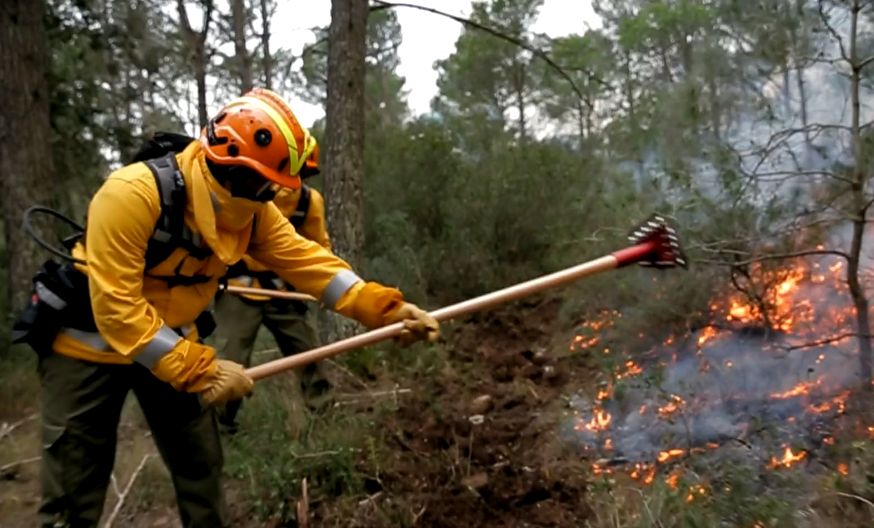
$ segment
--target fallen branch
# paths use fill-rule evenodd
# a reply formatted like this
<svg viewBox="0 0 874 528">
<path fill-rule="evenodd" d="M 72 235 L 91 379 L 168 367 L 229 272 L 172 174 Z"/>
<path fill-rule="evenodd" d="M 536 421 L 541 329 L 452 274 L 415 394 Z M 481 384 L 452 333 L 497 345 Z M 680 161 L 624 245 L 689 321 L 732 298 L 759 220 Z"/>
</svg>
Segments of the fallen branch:
<svg viewBox="0 0 874 528">
<path fill-rule="evenodd" d="M 351 379 L 367 391 L 369 392 L 369 388 L 367 384 L 363 381 L 350 370 L 348 368 L 332 359 L 326 359 L 325 361 L 335 367 L 341 372 L 345 374 Z"/>
<path fill-rule="evenodd" d="M 325 451 L 313 453 L 309 453 L 298 455 L 294 451 L 290 451 L 291 455 L 296 459 L 317 458 L 325 456 L 330 456 L 342 454 L 344 451 L 355 452 L 360 452 L 362 449 L 350 448 L 346 450 L 341 450 Z"/>
<path fill-rule="evenodd" d="M 864 503 L 870 507 L 874 510 L 874 503 L 858 495 L 840 492 L 834 492 L 835 495 L 843 497 L 848 498 L 854 499 Z"/>
<path fill-rule="evenodd" d="M 366 499 L 359 500 L 358 504 L 359 506 L 363 506 L 369 503 L 373 504 L 376 508 L 376 505 L 374 501 L 375 499 L 380 497 L 383 493 L 384 492 L 380 491 L 372 495 L 368 495 Z"/>
<path fill-rule="evenodd" d="M 338 394 L 336 397 L 338 404 L 345 404 L 363 401 L 367 398 L 377 398 L 385 396 L 393 396 L 395 397 L 400 394 L 412 393 L 412 389 L 397 389 L 364 393 L 352 394 Z"/>
<path fill-rule="evenodd" d="M 0 466 L 0 473 L 4 473 L 4 472 L 17 466 L 41 460 L 41 456 L 32 457 L 16 461 Z"/>
<path fill-rule="evenodd" d="M 18 421 L 11 424 L 4 422 L 0 428 L 0 440 L 9 435 L 17 428 L 25 423 L 34 420 L 37 416 L 36 412 Z"/>
<path fill-rule="evenodd" d="M 423 516 L 426 511 L 427 507 L 427 505 L 423 505 L 419 512 L 413 517 L 411 525 L 414 526 L 418 523 L 419 519 Z"/>
<path fill-rule="evenodd" d="M 125 500 L 131 489 L 137 477 L 144 467 L 146 463 L 155 454 L 149 453 L 144 456 L 130 478 L 124 489 L 119 494 L 118 492 L 117 485 L 114 484 L 115 490 L 118 497 L 114 507 L 103 528 L 110 528 L 117 516 L 120 512 Z"/>
<path fill-rule="evenodd" d="M 301 483 L 301 497 L 296 506 L 297 525 L 301 528 L 308 528 L 309 525 L 308 520 L 308 493 L 307 480 L 305 476 Z"/>
</svg>

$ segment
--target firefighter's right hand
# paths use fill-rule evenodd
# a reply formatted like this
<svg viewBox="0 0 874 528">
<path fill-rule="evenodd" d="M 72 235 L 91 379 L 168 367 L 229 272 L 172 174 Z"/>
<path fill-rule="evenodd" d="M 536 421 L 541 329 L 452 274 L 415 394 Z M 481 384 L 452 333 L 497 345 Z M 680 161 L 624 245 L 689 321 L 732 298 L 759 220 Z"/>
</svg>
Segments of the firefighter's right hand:
<svg viewBox="0 0 874 528">
<path fill-rule="evenodd" d="M 216 359 L 215 348 L 185 339 L 180 339 L 169 353 L 164 355 L 152 370 L 156 377 L 171 384 L 176 390 L 200 394 L 202 403 L 209 405 L 217 405 L 234 399 L 238 399 L 251 393 L 253 382 L 246 374 L 242 365 L 226 360 Z"/>
<path fill-rule="evenodd" d="M 253 380 L 247 375 L 243 366 L 237 363 L 228 360 L 218 359 L 216 363 L 215 374 L 207 384 L 206 388 L 200 392 L 200 398 L 202 403 L 207 406 L 223 405 L 229 401 L 240 399 L 252 393 Z"/>
</svg>

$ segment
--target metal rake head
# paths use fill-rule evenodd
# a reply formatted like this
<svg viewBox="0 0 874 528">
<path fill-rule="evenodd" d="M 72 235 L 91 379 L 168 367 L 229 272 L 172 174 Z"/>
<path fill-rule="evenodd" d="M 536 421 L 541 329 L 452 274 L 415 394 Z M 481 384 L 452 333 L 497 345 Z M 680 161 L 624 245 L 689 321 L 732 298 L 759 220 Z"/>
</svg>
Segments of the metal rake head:
<svg viewBox="0 0 874 528">
<path fill-rule="evenodd" d="M 639 265 L 659 268 L 688 267 L 688 262 L 682 249 L 676 228 L 664 217 L 660 215 L 654 215 L 633 229 L 627 238 L 634 244 L 639 244 L 651 241 L 656 243 L 657 247 L 648 258 L 639 261 Z"/>
</svg>

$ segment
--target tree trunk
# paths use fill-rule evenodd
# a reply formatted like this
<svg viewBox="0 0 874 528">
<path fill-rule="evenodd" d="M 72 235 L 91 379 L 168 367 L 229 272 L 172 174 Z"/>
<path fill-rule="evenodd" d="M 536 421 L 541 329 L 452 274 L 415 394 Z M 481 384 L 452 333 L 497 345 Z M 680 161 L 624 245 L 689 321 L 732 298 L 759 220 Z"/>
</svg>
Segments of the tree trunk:
<svg viewBox="0 0 874 528">
<path fill-rule="evenodd" d="M 272 15 L 271 5 L 269 0 L 260 0 L 260 5 L 262 28 L 261 34 L 262 54 L 262 66 L 264 87 L 268 89 L 272 89 L 273 72 L 273 59 L 270 47 L 270 22 Z"/>
<path fill-rule="evenodd" d="M 520 60 L 516 60 L 514 67 L 514 76 L 513 74 L 515 96 L 518 115 L 519 138 L 522 143 L 527 139 L 527 127 L 525 111 L 525 95 L 524 91 L 525 85 L 525 63 Z"/>
<path fill-rule="evenodd" d="M 198 48 L 195 53 L 194 64 L 196 85 L 197 89 L 198 127 L 202 128 L 206 126 L 208 121 L 208 111 L 206 97 L 206 63 L 205 52 L 202 48 Z"/>
<path fill-rule="evenodd" d="M 180 28 L 185 38 L 191 54 L 193 71 L 197 88 L 198 110 L 198 124 L 199 128 L 206 126 L 208 119 L 208 112 L 206 98 L 206 76 L 208 60 L 206 41 L 209 30 L 213 5 L 212 0 L 206 0 L 202 1 L 203 13 L 201 31 L 193 31 L 188 18 L 184 0 L 177 0 L 177 7 Z"/>
<path fill-rule="evenodd" d="M 235 62 L 238 78 L 240 84 L 241 94 L 253 89 L 253 82 L 252 67 L 246 44 L 247 10 L 244 0 L 231 0 L 231 8 L 234 46 L 235 52 Z"/>
<path fill-rule="evenodd" d="M 868 206 L 866 196 L 867 170 L 867 162 L 864 155 L 862 133 L 860 125 L 860 96 L 862 68 L 858 53 L 858 19 L 861 8 L 860 0 L 854 0 L 851 9 L 851 23 L 849 39 L 850 54 L 849 59 L 851 71 L 851 132 L 853 140 L 853 150 L 855 166 L 853 171 L 852 200 L 854 209 L 852 216 L 853 233 L 848 262 L 847 279 L 850 292 L 855 307 L 860 357 L 860 376 L 862 384 L 867 390 L 871 390 L 872 370 L 870 327 L 868 309 L 869 303 L 860 278 L 860 267 Z"/>
<path fill-rule="evenodd" d="M 328 47 L 328 77 L 324 150 L 325 194 L 328 222 L 335 252 L 350 263 L 359 273 L 363 273 L 364 221 L 363 179 L 364 163 L 364 98 L 366 35 L 368 0 L 332 0 Z M 354 327 L 337 319 L 338 325 L 328 334 L 334 338 L 349 335 Z"/>
<path fill-rule="evenodd" d="M 30 240 L 21 228 L 22 212 L 34 204 L 52 205 L 53 171 L 49 110 L 47 38 L 43 24 L 45 5 L 43 1 L 25 0 L 5 0 L 2 4 L 0 43 L 0 92 L 5 107 L 0 112 L 0 165 L 3 217 L 5 229 L 6 256 L 13 257 L 8 259 L 7 299 L 11 310 L 18 310 L 29 293 L 32 276 L 45 256 Z"/>
</svg>

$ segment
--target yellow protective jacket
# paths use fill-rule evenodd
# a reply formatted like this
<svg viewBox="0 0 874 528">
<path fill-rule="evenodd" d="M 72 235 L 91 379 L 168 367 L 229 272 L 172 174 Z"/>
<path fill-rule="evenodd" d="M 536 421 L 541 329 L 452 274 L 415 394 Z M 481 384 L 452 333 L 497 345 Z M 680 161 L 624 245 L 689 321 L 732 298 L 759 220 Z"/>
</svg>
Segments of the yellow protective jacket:
<svg viewBox="0 0 874 528">
<path fill-rule="evenodd" d="M 323 196 L 316 189 L 309 187 L 309 205 L 303 222 L 297 232 L 302 236 L 317 243 L 330 251 L 331 247 L 330 237 L 327 228 L 325 205 Z M 262 284 L 257 275 L 270 269 L 247 254 L 241 259 L 246 271 L 236 269 L 234 274 L 228 280 L 228 284 L 247 287 L 286 290 L 284 281 L 276 281 L 272 284 Z M 302 190 L 298 189 L 283 188 L 277 194 L 273 201 L 283 216 L 289 219 L 297 210 Z M 246 294 L 242 296 L 250 300 L 264 302 L 269 301 L 270 297 L 260 295 Z M 235 268 L 241 268 L 238 264 Z"/>
<path fill-rule="evenodd" d="M 92 309 L 98 332 L 94 334 L 72 329 L 62 329 L 54 342 L 54 352 L 76 358 L 103 363 L 127 364 L 136 361 L 152 368 L 178 341 L 178 330 L 192 325 L 196 317 L 208 307 L 230 262 L 224 262 L 218 257 L 234 253 L 211 246 L 215 253 L 200 260 L 178 247 L 167 259 L 148 270 L 144 269 L 144 256 L 161 211 L 160 201 L 154 177 L 146 164 L 136 163 L 113 172 L 93 197 L 89 206 L 86 235 L 74 248 L 73 256 L 87 263 L 76 267 L 88 276 Z M 344 261 L 321 246 L 301 236 L 273 203 L 257 204 L 254 225 L 250 220 L 238 231 L 222 234 L 223 248 L 238 246 L 301 291 L 317 298 L 327 307 L 372 327 L 384 325 L 387 317 L 404 299 L 398 290 L 361 280 Z M 214 210 L 208 194 L 197 202 L 196 190 L 205 188 L 204 181 L 216 183 L 208 171 L 200 144 L 195 142 L 175 156 L 187 190 L 185 224 L 196 232 L 195 210 L 211 218 Z M 175 273 L 206 276 L 210 279 L 202 284 L 169 286 L 167 282 L 152 276 L 167 276 Z"/>
</svg>

